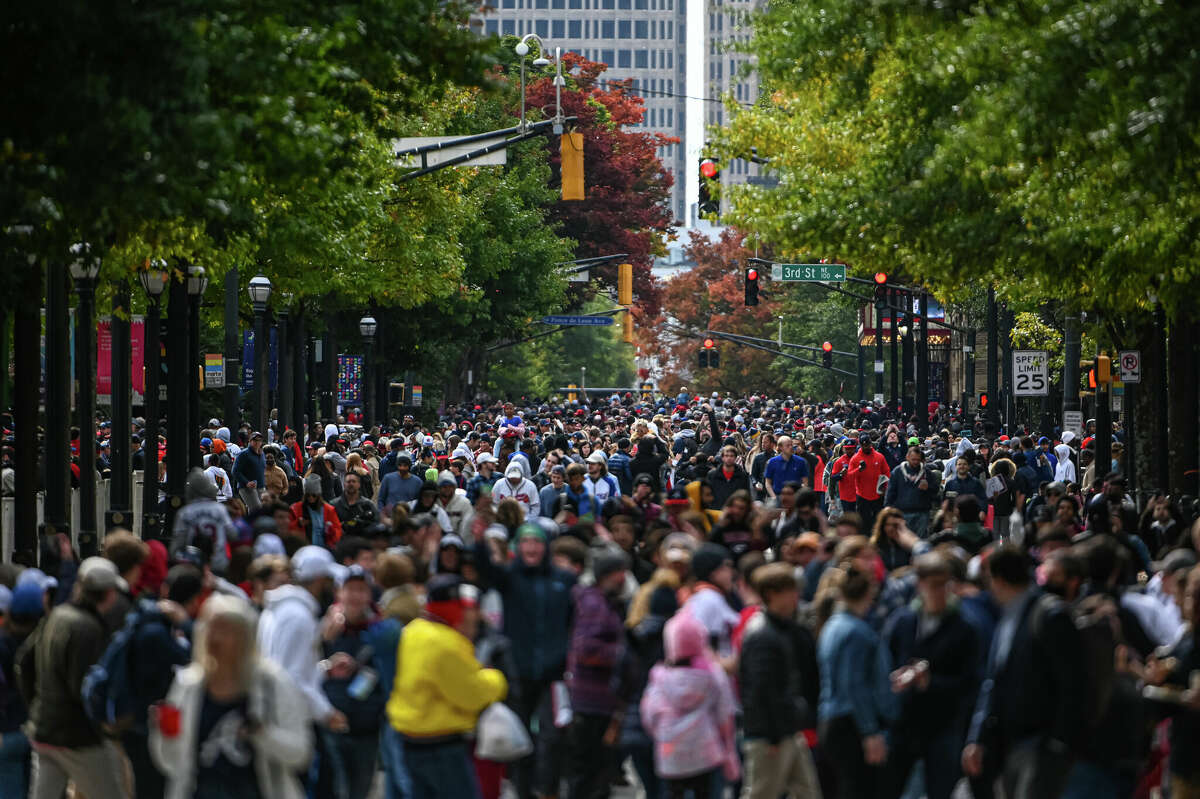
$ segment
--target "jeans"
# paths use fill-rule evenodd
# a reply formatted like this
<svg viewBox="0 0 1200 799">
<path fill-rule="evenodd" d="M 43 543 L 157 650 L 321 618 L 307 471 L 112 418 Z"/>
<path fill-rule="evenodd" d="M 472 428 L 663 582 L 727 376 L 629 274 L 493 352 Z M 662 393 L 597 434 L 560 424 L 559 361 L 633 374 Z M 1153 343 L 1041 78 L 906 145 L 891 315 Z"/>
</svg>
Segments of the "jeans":
<svg viewBox="0 0 1200 799">
<path fill-rule="evenodd" d="M 665 791 L 662 780 L 655 771 L 655 767 L 653 745 L 647 746 L 625 747 L 625 754 L 631 758 L 636 773 L 641 783 L 646 799 L 664 799 Z"/>
<path fill-rule="evenodd" d="M 903 512 L 904 519 L 909 529 L 920 538 L 925 539 L 928 533 L 928 526 L 931 514 L 927 511 L 907 512 Z"/>
<path fill-rule="evenodd" d="M 135 785 L 135 796 L 139 799 L 157 798 L 163 796 L 166 790 L 165 777 L 152 762 L 148 750 L 148 736 L 140 732 L 129 731 L 121 735 L 122 747 L 130 763 Z"/>
<path fill-rule="evenodd" d="M 685 799 L 690 793 L 691 799 L 709 799 L 713 788 L 713 772 L 710 771 L 684 778 L 671 778 L 665 780 L 668 799 Z"/>
<path fill-rule="evenodd" d="M 374 774 L 379 745 L 378 733 L 356 734 L 335 733 L 321 729 L 321 781 L 322 793 L 340 799 L 350 799 L 365 796 L 369 793 Z"/>
<path fill-rule="evenodd" d="M 469 749 L 465 741 L 458 740 L 435 744 L 415 743 L 411 740 L 406 740 L 404 752 L 412 781 L 413 799 L 480 799 L 479 787 Z"/>
<path fill-rule="evenodd" d="M 389 723 L 385 723 L 380 736 L 380 762 L 385 776 L 385 799 L 411 799 L 413 795 L 412 781 L 406 763 L 404 742 L 402 738 Z"/>
<path fill-rule="evenodd" d="M 563 731 L 554 726 L 552 695 L 553 680 L 523 680 L 516 700 L 512 702 L 512 707 L 529 730 L 535 746 L 534 752 L 510 767 L 510 777 L 519 799 L 530 799 L 534 796 L 558 796 L 562 772 L 563 750 Z"/>
<path fill-rule="evenodd" d="M 31 748 L 28 738 L 19 730 L 4 733 L 0 739 L 0 799 L 26 799 L 29 792 L 29 778 L 31 762 Z"/>
<path fill-rule="evenodd" d="M 883 497 L 873 500 L 867 499 L 860 496 L 856 502 L 857 511 L 862 519 L 864 531 L 872 531 L 876 517 L 883 506 Z"/>
<path fill-rule="evenodd" d="M 609 781 L 616 764 L 616 750 L 601 741 L 610 723 L 610 715 L 584 714 L 577 712 L 569 731 L 569 764 L 568 779 L 570 799 L 599 799 L 609 796 Z"/>
<path fill-rule="evenodd" d="M 1001 775 L 1006 799 L 1060 799 L 1066 787 L 1068 774 L 1073 766 L 1071 759 L 1064 753 L 1056 753 L 1049 750 L 1041 738 L 1029 738 L 1014 745 L 1005 758 Z"/>
<path fill-rule="evenodd" d="M 836 778 L 838 799 L 876 799 L 883 775 L 882 767 L 866 765 L 861 736 L 851 716 L 843 716 L 821 722 L 819 730 L 819 739 L 834 770 Z"/>
<path fill-rule="evenodd" d="M 889 736 L 889 750 L 885 773 L 885 789 L 882 794 L 887 799 L 895 799 L 904 793 L 915 765 L 919 761 L 924 762 L 925 795 L 930 799 L 950 799 L 960 776 L 960 762 L 962 746 L 962 737 L 952 728 L 927 738 L 904 734 Z"/>
</svg>

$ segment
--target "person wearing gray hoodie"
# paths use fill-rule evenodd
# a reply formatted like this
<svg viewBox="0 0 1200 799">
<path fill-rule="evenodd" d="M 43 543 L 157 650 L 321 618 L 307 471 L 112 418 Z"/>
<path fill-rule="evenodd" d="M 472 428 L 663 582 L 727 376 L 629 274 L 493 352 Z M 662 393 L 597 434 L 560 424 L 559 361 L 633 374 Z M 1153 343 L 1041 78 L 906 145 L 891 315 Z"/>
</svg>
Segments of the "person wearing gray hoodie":
<svg viewBox="0 0 1200 799">
<path fill-rule="evenodd" d="M 227 543 L 236 536 L 236 530 L 224 505 L 217 501 L 218 490 L 211 477 L 199 468 L 194 468 L 189 472 L 185 488 L 185 500 L 187 504 L 175 514 L 170 549 L 171 558 L 177 561 L 180 551 L 193 544 L 199 534 L 212 539 L 212 552 L 211 567 L 217 574 L 224 574 L 229 562 Z"/>
</svg>

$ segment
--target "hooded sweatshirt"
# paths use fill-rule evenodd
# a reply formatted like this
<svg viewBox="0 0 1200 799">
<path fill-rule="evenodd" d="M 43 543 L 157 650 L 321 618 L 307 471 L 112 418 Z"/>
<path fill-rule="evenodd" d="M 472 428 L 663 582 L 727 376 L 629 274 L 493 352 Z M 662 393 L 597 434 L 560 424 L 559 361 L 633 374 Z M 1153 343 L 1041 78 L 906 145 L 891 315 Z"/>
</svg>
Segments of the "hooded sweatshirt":
<svg viewBox="0 0 1200 799">
<path fill-rule="evenodd" d="M 665 661 L 652 668 L 640 708 L 643 725 L 655 742 L 655 762 L 657 775 L 669 779 L 687 778 L 724 766 L 726 779 L 737 779 L 738 759 L 734 741 L 735 721 L 735 705 L 729 681 L 724 673 L 706 654 L 704 628 L 687 612 L 678 614 L 668 621 L 664 629 Z"/>
<path fill-rule="evenodd" d="M 1054 449 L 1057 456 L 1057 464 L 1055 468 L 1054 480 L 1066 483 L 1078 482 L 1076 475 L 1075 465 L 1071 460 L 1071 448 L 1066 444 L 1059 444 Z"/>
<path fill-rule="evenodd" d="M 529 480 L 520 464 L 514 461 L 506 468 L 506 476 L 495 483 L 492 488 L 493 503 L 497 505 L 504 499 L 511 498 L 517 501 L 523 508 L 527 519 L 539 516 L 540 500 L 537 487 Z M 509 476 L 521 478 L 515 487 L 510 481 Z"/>
<path fill-rule="evenodd" d="M 322 656 L 322 644 L 319 626 L 320 606 L 311 593 L 301 586 L 290 584 L 265 592 L 265 606 L 258 625 L 258 646 L 263 657 L 273 661 L 285 671 L 307 700 L 311 717 L 318 721 L 326 719 L 333 711 L 332 705 L 322 689 L 322 677 L 318 664 Z"/>
</svg>

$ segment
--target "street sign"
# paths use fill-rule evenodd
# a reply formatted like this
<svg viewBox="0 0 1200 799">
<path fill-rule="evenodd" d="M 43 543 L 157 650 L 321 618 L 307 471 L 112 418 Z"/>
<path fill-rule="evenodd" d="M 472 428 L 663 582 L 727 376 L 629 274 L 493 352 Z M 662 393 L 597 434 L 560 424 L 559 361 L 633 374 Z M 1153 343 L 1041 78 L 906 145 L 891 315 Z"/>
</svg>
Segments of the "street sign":
<svg viewBox="0 0 1200 799">
<path fill-rule="evenodd" d="M 874 363 L 874 372 L 877 374 L 883 374 L 885 371 L 885 365 L 884 361 L 880 360 L 876 360 Z"/>
<path fill-rule="evenodd" d="M 223 356 L 220 354 L 206 354 L 204 368 L 203 383 L 206 388 L 223 388 L 225 385 L 225 368 Z"/>
<path fill-rule="evenodd" d="M 878 406 L 882 406 L 884 402 L 884 395 L 877 393 L 873 395 L 874 404 Z"/>
<path fill-rule="evenodd" d="M 1043 350 L 1014 350 L 1012 354 L 1013 360 L 1013 396 L 1018 397 L 1039 397 L 1048 396 L 1050 386 L 1048 360 L 1048 352 Z"/>
<path fill-rule="evenodd" d="M 773 264 L 771 274 L 772 280 L 807 282 L 846 282 L 846 268 L 844 264 Z"/>
<path fill-rule="evenodd" d="M 423 386 L 414 384 L 412 388 L 411 403 L 413 407 L 421 407 L 423 396 Z"/>
<path fill-rule="evenodd" d="M 395 139 L 392 143 L 394 153 L 400 152 L 432 144 L 446 144 L 441 149 L 429 151 L 423 155 L 410 155 L 398 158 L 400 166 L 408 168 L 418 168 L 423 166 L 422 157 L 424 157 L 424 165 L 433 166 L 500 141 L 502 137 L 497 137 L 494 142 L 478 142 L 454 145 L 450 143 L 462 138 L 461 136 L 437 136 L 433 137 L 408 137 Z M 459 166 L 505 165 L 507 161 L 507 149 L 500 150 L 468 160 Z"/>
<path fill-rule="evenodd" d="M 1063 418 L 1063 431 L 1072 431 L 1076 436 L 1081 438 L 1083 434 L 1083 415 L 1082 411 L 1064 411 Z"/>
<path fill-rule="evenodd" d="M 540 321 L 542 324 L 566 326 L 608 326 L 614 323 L 612 316 L 563 315 L 551 315 L 543 317 Z"/>
<path fill-rule="evenodd" d="M 1119 363 L 1120 381 L 1127 383 L 1140 383 L 1141 366 L 1139 350 L 1125 350 L 1119 352 Z"/>
</svg>

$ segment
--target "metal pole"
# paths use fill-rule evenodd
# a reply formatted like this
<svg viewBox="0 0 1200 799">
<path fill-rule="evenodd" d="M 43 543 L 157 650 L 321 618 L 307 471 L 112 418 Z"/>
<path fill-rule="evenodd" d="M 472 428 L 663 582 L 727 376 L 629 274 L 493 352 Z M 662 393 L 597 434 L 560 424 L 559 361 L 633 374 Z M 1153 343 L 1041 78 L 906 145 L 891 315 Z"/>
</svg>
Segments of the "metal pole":
<svg viewBox="0 0 1200 799">
<path fill-rule="evenodd" d="M 962 410 L 965 415 L 975 394 L 975 355 L 976 331 L 972 328 L 967 331 L 963 347 L 964 357 L 964 394 L 962 404 Z"/>
<path fill-rule="evenodd" d="M 891 362 L 889 374 L 890 393 L 889 398 L 894 408 L 900 405 L 899 383 L 899 361 L 898 318 L 897 301 L 901 295 L 894 290 L 889 291 L 891 319 L 890 330 L 891 337 L 890 342 L 890 352 Z"/>
<path fill-rule="evenodd" d="M 364 341 L 364 360 L 362 393 L 363 413 L 363 430 L 369 430 L 376 413 L 376 407 L 373 398 L 373 388 L 374 382 L 372 377 L 374 368 L 374 336 L 365 336 Z"/>
<path fill-rule="evenodd" d="M 1081 410 L 1080 395 L 1080 360 L 1081 354 L 1080 319 L 1078 314 L 1068 314 L 1064 319 L 1064 363 L 1062 392 L 1063 390 L 1063 423 L 1065 428 L 1066 412 Z"/>
<path fill-rule="evenodd" d="M 882 308 L 877 303 L 874 307 L 875 311 L 874 322 L 875 346 L 875 361 L 874 365 L 875 375 L 875 400 L 881 405 L 883 401 L 884 389 L 884 358 L 883 335 Z"/>
<path fill-rule="evenodd" d="M 860 343 L 856 345 L 857 357 L 858 395 L 858 402 L 861 403 L 865 401 L 865 393 L 866 389 L 865 384 L 865 357 L 864 348 Z"/>
<path fill-rule="evenodd" d="M 1156 476 L 1157 488 L 1165 493 L 1169 491 L 1170 468 L 1168 428 L 1169 412 L 1168 400 L 1167 337 L 1165 314 L 1161 303 L 1155 303 L 1154 320 L 1156 335 L 1156 366 L 1154 379 L 1155 403 L 1154 449 L 1158 457 L 1155 459 L 1158 467 Z"/>
<path fill-rule="evenodd" d="M 914 324 L 914 317 L 915 299 L 912 293 L 901 294 L 905 317 L 905 331 L 902 338 L 902 379 L 903 411 L 901 419 L 910 418 L 914 412 L 914 386 L 913 361 L 914 355 L 913 344 L 915 335 Z"/>
<path fill-rule="evenodd" d="M 998 379 L 998 311 L 996 302 L 994 286 L 989 286 L 987 298 L 986 323 L 987 327 L 987 341 L 986 390 L 989 401 L 989 407 L 986 413 L 990 424 L 998 428 L 997 421 L 999 416 L 998 407 L 999 399 L 997 395 Z"/>
<path fill-rule="evenodd" d="M 293 393 L 292 362 L 289 332 L 289 310 L 286 304 L 282 304 L 279 309 L 277 319 L 278 376 L 276 393 L 278 410 L 276 440 L 281 442 L 284 431 L 290 427 L 295 428 L 295 421 L 293 417 Z"/>
<path fill-rule="evenodd" d="M 132 506 L 131 433 L 131 365 L 130 312 L 131 308 L 130 289 L 127 279 L 117 283 L 111 326 L 112 336 L 111 396 L 112 420 L 111 450 L 112 462 L 110 481 L 110 509 L 106 516 L 105 531 L 118 527 L 128 529 L 133 525 L 129 512 Z"/>
<path fill-rule="evenodd" d="M 917 386 L 916 409 L 918 420 L 918 429 L 923 436 L 929 432 L 929 367 L 928 308 L 929 298 L 926 292 L 920 291 L 920 340 L 917 346 Z"/>
<path fill-rule="evenodd" d="M 79 446 L 80 493 L 80 519 L 78 535 L 79 549 L 83 558 L 97 554 L 96 482 L 97 474 L 96 467 L 95 416 L 96 348 L 94 339 L 95 323 L 95 280 L 90 278 L 75 281 L 78 298 L 75 337 L 75 357 L 77 388 L 76 401 L 80 433 Z"/>
<path fill-rule="evenodd" d="M 1094 469 L 1095 479 L 1101 481 L 1109 472 L 1111 468 L 1111 442 L 1112 438 L 1111 405 L 1110 384 L 1097 381 L 1097 386 L 1095 394 L 1096 402 L 1095 468 Z"/>
<path fill-rule="evenodd" d="M 240 426 L 241 418 L 240 410 L 241 344 L 239 332 L 239 270 L 235 267 L 228 270 L 224 279 L 224 347 L 226 385 L 223 391 L 223 423 L 231 430 L 231 437 L 236 434 Z"/>
<path fill-rule="evenodd" d="M 160 339 L 161 309 L 159 297 L 153 296 L 148 298 L 145 322 L 145 357 L 146 371 L 144 409 L 146 422 L 143 432 L 143 511 L 142 536 L 144 540 L 162 539 L 161 521 L 158 511 L 159 477 L 159 402 L 161 367 L 161 350 Z"/>
<path fill-rule="evenodd" d="M 14 310 L 14 450 L 15 503 L 14 512 L 14 561 L 29 566 L 37 566 L 38 546 L 37 494 L 39 479 L 38 456 L 39 445 L 37 435 L 39 400 L 41 381 L 41 315 L 43 283 L 41 262 L 36 259 L 28 262 L 23 255 L 8 265 L 16 276 L 23 277 L 20 299 Z"/>
<path fill-rule="evenodd" d="M 268 351 L 269 345 L 265 323 L 265 305 L 255 303 L 254 310 L 254 362 L 255 425 L 254 432 L 262 433 L 265 439 L 269 412 L 268 405 Z"/>
<path fill-rule="evenodd" d="M 200 351 L 199 316 L 202 294 L 189 295 L 188 327 L 189 357 L 187 372 L 189 389 L 187 406 L 188 430 L 187 448 L 188 454 L 188 462 L 191 467 L 203 467 L 199 432 L 202 424 L 199 411 L 200 383 L 199 375 L 203 357 Z"/>
<path fill-rule="evenodd" d="M 168 289 L 167 352 L 168 368 L 167 417 L 167 517 L 163 522 L 163 530 L 171 530 L 175 512 L 183 505 L 188 467 L 187 442 L 190 434 L 187 415 L 188 368 L 189 362 L 188 333 L 188 300 L 186 276 L 173 274 Z M 178 271 L 187 271 L 184 264 Z"/>
<path fill-rule="evenodd" d="M 1012 385 L 1013 381 L 1012 368 L 1012 348 L 1010 336 L 998 334 L 1001 348 L 1001 368 L 1002 380 L 1001 393 L 1003 397 L 1004 420 L 1009 434 L 1014 435 L 1016 428 L 1015 399 L 1013 395 Z M 1006 331 L 1011 330 L 1013 326 L 1013 314 L 1004 302 L 1002 329 Z"/>
<path fill-rule="evenodd" d="M 45 405 L 45 492 L 43 517 L 47 536 L 59 532 L 69 532 L 70 502 L 69 427 L 70 423 L 69 404 L 72 379 L 69 372 L 68 273 L 66 264 L 59 258 L 46 265 L 46 330 L 45 334 L 46 366 L 44 399 Z M 120 428 L 114 423 L 114 439 Z"/>
</svg>

